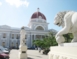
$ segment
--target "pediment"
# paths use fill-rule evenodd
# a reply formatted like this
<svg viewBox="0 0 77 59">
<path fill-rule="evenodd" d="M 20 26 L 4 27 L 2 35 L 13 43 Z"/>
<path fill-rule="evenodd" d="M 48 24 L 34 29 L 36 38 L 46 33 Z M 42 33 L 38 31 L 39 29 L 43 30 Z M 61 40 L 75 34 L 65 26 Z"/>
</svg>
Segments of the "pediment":
<svg viewBox="0 0 77 59">
<path fill-rule="evenodd" d="M 0 28 L 10 29 L 11 27 L 6 25 L 2 25 L 1 27 L 0 25 Z"/>
</svg>

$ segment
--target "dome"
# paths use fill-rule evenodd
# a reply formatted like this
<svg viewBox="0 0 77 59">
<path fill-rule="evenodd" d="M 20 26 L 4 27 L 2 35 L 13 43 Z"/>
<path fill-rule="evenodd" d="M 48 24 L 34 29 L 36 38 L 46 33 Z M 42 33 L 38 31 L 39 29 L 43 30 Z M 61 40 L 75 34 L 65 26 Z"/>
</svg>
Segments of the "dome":
<svg viewBox="0 0 77 59">
<path fill-rule="evenodd" d="M 45 18 L 44 14 L 40 13 L 42 12 L 36 11 L 38 12 L 34 12 L 31 17 L 32 18 L 30 19 L 39 18 L 40 15 L 42 19 L 46 20 L 46 16 Z M 38 9 L 39 9 L 39 8 L 38 7 Z"/>
</svg>

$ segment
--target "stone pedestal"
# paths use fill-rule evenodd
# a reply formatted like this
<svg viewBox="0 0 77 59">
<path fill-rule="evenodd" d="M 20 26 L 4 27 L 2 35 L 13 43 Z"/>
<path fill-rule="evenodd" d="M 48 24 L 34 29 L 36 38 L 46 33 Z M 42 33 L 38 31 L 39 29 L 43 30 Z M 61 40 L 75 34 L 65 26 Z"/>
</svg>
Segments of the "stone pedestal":
<svg viewBox="0 0 77 59">
<path fill-rule="evenodd" d="M 57 46 L 64 46 L 62 47 L 66 46 L 69 47 L 67 46 L 72 47 L 77 47 L 77 42 L 73 42 L 75 43 L 62 43 Z"/>
<path fill-rule="evenodd" d="M 19 59 L 27 59 L 27 46 L 23 45 L 25 46 L 21 46 L 20 44 L 19 49 Z"/>
<path fill-rule="evenodd" d="M 27 47 L 25 37 L 26 39 L 25 34 L 26 36 L 25 27 L 22 27 L 20 32 L 21 36 L 20 35 L 20 40 L 19 53 L 19 59 L 27 59 Z"/>
<path fill-rule="evenodd" d="M 66 43 L 62 44 L 58 46 L 54 46 L 50 47 L 50 52 L 48 53 L 49 59 L 77 59 L 77 43 Z"/>
</svg>

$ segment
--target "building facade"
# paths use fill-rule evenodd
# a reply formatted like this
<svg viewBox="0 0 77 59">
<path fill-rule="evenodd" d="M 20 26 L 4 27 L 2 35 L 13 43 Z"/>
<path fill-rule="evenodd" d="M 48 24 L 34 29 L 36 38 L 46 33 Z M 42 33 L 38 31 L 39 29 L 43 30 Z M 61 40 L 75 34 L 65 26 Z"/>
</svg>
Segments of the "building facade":
<svg viewBox="0 0 77 59">
<path fill-rule="evenodd" d="M 45 36 L 43 35 L 49 34 L 47 33 L 51 30 L 48 30 L 48 26 L 49 22 L 48 24 L 47 21 L 45 20 L 47 20 L 45 16 L 44 17 L 44 13 L 43 15 L 39 10 L 39 8 L 37 11 L 33 13 L 30 19 L 30 21 L 28 25 L 28 27 L 25 27 L 26 33 L 25 37 L 26 36 L 25 40 L 26 38 L 26 43 L 29 49 L 30 48 L 34 46 L 33 44 L 33 40 L 40 39 L 40 40 Z M 8 48 L 18 48 L 20 43 L 20 32 L 21 28 L 14 28 L 6 25 L 2 25 L 1 27 L 0 25 L 0 45 Z"/>
</svg>

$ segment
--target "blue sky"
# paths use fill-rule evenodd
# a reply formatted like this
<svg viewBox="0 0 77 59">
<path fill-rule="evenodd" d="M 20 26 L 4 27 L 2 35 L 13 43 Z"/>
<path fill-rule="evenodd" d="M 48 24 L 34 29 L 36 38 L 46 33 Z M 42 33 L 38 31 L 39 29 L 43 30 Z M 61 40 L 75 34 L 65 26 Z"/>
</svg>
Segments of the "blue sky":
<svg viewBox="0 0 77 59">
<path fill-rule="evenodd" d="M 40 12 L 41 12 L 46 16 L 47 20 L 47 21 L 49 24 L 49 29 L 54 29 L 58 31 L 62 28 L 60 27 L 59 27 L 53 24 L 54 18 L 57 13 L 61 11 L 70 10 L 77 11 L 77 5 L 76 7 L 77 3 L 77 0 L 0 0 L 0 25 L 10 25 L 8 26 L 20 28 L 23 26 L 28 26 L 28 24 L 30 20 L 30 18 L 35 11 L 37 11 L 38 6 L 40 8 Z"/>
</svg>

